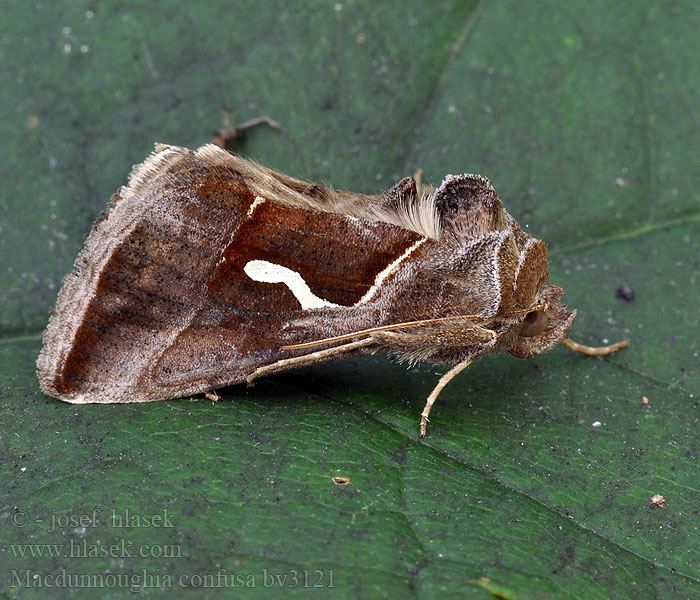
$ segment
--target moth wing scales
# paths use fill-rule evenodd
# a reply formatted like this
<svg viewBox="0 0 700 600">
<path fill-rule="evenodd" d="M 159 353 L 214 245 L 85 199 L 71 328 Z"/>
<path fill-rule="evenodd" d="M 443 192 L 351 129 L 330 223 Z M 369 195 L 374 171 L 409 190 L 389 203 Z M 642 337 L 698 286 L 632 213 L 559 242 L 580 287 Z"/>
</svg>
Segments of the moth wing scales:
<svg viewBox="0 0 700 600">
<path fill-rule="evenodd" d="M 226 152 L 224 157 L 207 147 L 194 151 L 162 145 L 149 159 L 134 169 L 127 185 L 121 189 L 108 213 L 95 225 L 59 297 L 38 362 L 39 379 L 45 392 L 71 402 L 134 402 L 177 397 L 242 381 L 258 368 L 290 356 L 278 350 L 280 345 L 302 341 L 317 333 L 343 334 L 360 322 L 376 307 L 349 307 L 351 298 L 361 298 L 388 260 L 415 243 L 420 235 L 383 222 L 362 220 L 263 197 L 245 183 L 256 176 L 251 162 L 242 174 L 233 167 Z M 346 304 L 334 310 L 304 310 L 283 283 L 260 283 L 247 278 L 242 268 L 230 270 L 233 257 L 243 247 L 265 251 L 265 257 L 249 255 L 251 259 L 273 259 L 271 246 L 280 247 L 284 258 L 298 261 L 287 268 L 298 270 L 320 297 L 336 293 Z M 301 272 L 303 251 L 319 247 L 320 233 L 341 225 L 346 230 L 353 223 L 353 236 L 339 234 L 324 242 L 323 260 L 317 260 L 314 274 Z M 264 218 L 264 210 L 275 211 L 287 227 L 248 230 L 248 237 L 241 237 L 249 221 Z M 337 260 L 327 260 L 338 253 L 351 256 L 351 269 L 366 276 L 365 282 L 346 276 Z M 251 306 L 241 298 L 241 284 L 253 286 L 258 303 Z M 244 340 L 258 340 L 256 347 L 242 347 Z M 262 310 L 267 299 L 272 298 L 273 310 Z M 266 199 L 248 215 L 249 208 L 260 198 Z M 297 321 L 307 323 L 301 327 L 287 326 Z M 261 345 L 261 330 L 269 332 Z M 295 234 L 297 244 L 284 237 Z M 268 179 L 271 171 L 260 168 Z M 277 181 L 291 179 L 279 174 Z M 237 292 L 225 293 L 233 285 Z"/>
</svg>

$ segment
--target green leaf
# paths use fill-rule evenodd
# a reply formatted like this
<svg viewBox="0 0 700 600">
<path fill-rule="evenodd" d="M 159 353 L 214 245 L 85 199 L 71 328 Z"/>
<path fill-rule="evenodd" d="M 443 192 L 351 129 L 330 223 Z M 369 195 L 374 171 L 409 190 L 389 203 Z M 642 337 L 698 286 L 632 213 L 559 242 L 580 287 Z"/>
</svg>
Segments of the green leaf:
<svg viewBox="0 0 700 600">
<path fill-rule="evenodd" d="M 0 153 L 0 442 L 3 459 L 0 465 L 0 598 L 127 597 L 134 590 L 150 596 L 253 597 L 304 596 L 339 598 L 700 598 L 700 509 L 699 444 L 700 218 L 700 14 L 692 0 L 605 3 L 398 1 L 183 3 L 75 2 L 5 3 L 0 10 L 0 107 L 4 138 Z M 199 397 L 146 405 L 73 406 L 42 396 L 33 366 L 49 311 L 86 232 L 133 165 L 142 161 L 156 141 L 197 147 L 218 127 L 220 108 L 233 108 L 239 121 L 266 113 L 291 131 L 291 141 L 270 128 L 250 130 L 239 151 L 284 172 L 362 192 L 377 192 L 420 167 L 435 184 L 447 173 L 478 172 L 490 177 L 511 214 L 550 245 L 551 279 L 565 288 L 565 300 L 580 311 L 571 336 L 586 344 L 629 338 L 631 347 L 605 359 L 581 357 L 560 348 L 526 361 L 503 355 L 478 362 L 447 387 L 434 409 L 426 441 L 417 437 L 421 406 L 443 369 L 427 365 L 409 371 L 381 356 L 332 363 L 228 389 L 218 405 Z M 632 303 L 615 297 L 622 283 L 637 292 Z M 651 504 L 654 494 L 664 495 L 664 507 Z M 348 477 L 349 485 L 334 485 L 333 476 Z"/>
</svg>

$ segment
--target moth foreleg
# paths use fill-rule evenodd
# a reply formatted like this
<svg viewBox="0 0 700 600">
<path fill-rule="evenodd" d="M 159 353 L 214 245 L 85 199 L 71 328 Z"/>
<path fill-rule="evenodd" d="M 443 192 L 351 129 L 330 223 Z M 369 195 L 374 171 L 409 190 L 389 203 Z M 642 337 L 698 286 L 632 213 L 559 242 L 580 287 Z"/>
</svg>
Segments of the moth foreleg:
<svg viewBox="0 0 700 600">
<path fill-rule="evenodd" d="M 246 379 L 247 386 L 251 386 L 256 378 L 277 372 L 281 370 L 303 366 L 338 357 L 339 355 L 373 345 L 378 345 L 377 341 L 372 338 L 365 338 L 360 340 L 291 358 L 286 359 L 282 359 L 273 363 L 258 368 L 250 375 Z"/>
<path fill-rule="evenodd" d="M 428 398 L 425 406 L 421 415 L 420 426 L 420 437 L 424 438 L 427 434 L 427 426 L 429 414 L 434 403 L 444 387 L 455 377 L 472 363 L 474 359 L 470 357 L 466 359 L 454 366 L 442 376 Z"/>
</svg>

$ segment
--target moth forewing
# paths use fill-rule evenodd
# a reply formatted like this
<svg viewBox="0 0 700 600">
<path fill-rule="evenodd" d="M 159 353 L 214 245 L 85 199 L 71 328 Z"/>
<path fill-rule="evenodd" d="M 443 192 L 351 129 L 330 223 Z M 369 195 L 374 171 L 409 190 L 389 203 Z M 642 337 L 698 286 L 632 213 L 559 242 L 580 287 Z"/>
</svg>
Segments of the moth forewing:
<svg viewBox="0 0 700 600">
<path fill-rule="evenodd" d="M 128 184 L 119 190 L 105 216 L 96 222 L 60 292 L 37 363 L 40 383 L 45 393 L 70 402 L 136 402 L 168 399 L 208 391 L 291 368 L 359 354 L 387 351 L 406 359 L 456 365 L 449 376 L 489 351 L 507 350 L 521 357 L 545 350 L 563 338 L 574 317 L 556 301 L 561 292 L 546 284 L 546 253 L 543 244 L 524 233 L 504 209 L 487 179 L 475 175 L 448 176 L 436 191 L 407 178 L 383 195 L 371 196 L 335 190 L 290 177 L 210 145 L 194 150 L 157 144 L 156 152 L 132 172 Z M 547 325 L 536 335 L 519 336 L 528 310 L 538 310 L 543 301 L 547 304 Z M 447 380 L 444 376 L 423 412 L 420 431 L 424 434 L 430 407 Z"/>
<path fill-rule="evenodd" d="M 205 391 L 246 380 L 257 369 L 297 354 L 279 347 L 385 322 L 380 315 L 396 301 L 391 279 L 403 272 L 409 256 L 427 239 L 422 234 L 389 223 L 341 214 L 337 206 L 352 204 L 349 192 L 337 203 L 332 190 L 325 190 L 322 201 L 299 192 L 311 186 L 207 145 L 196 151 L 160 145 L 154 155 L 134 169 L 127 186 L 120 190 L 105 217 L 95 225 L 61 291 L 46 333 L 38 365 L 40 381 L 45 392 L 70 402 L 128 402 L 166 399 Z"/>
</svg>

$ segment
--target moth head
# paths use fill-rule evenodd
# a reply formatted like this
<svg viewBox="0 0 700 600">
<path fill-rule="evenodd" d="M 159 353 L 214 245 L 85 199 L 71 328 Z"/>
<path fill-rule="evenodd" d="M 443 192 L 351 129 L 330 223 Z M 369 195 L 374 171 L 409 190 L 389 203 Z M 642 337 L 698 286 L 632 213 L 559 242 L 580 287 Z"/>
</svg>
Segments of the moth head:
<svg viewBox="0 0 700 600">
<path fill-rule="evenodd" d="M 558 301 L 563 293 L 562 287 L 547 283 L 548 272 L 547 248 L 543 242 L 522 232 L 517 225 L 513 224 L 512 229 L 517 240 L 519 249 L 517 263 L 514 271 L 512 305 L 522 312 L 520 317 L 513 323 L 510 333 L 511 344 L 508 349 L 511 354 L 524 358 L 538 354 L 551 348 L 564 339 L 575 317 L 575 312 L 569 313 L 565 305 Z"/>
<path fill-rule="evenodd" d="M 499 346 L 519 357 L 528 357 L 548 350 L 564 338 L 575 317 L 575 312 L 568 313 L 566 307 L 557 300 L 564 293 L 559 286 L 547 284 L 548 270 L 547 249 L 544 243 L 523 231 L 512 216 L 506 211 L 488 179 L 477 175 L 449 175 L 435 192 L 434 201 L 441 219 L 441 243 L 445 244 L 446 252 L 438 256 L 438 265 L 432 268 L 445 281 L 452 282 L 461 293 L 460 308 L 467 314 L 480 314 L 494 320 L 497 329 L 507 334 L 502 336 Z"/>
<path fill-rule="evenodd" d="M 576 316 L 576 311 L 568 312 L 566 306 L 557 300 L 563 293 L 562 287 L 552 284 L 545 284 L 538 294 L 538 304 L 533 306 L 533 310 L 526 312 L 523 318 L 513 325 L 514 334 L 508 351 L 515 356 L 522 358 L 527 358 L 548 350 L 564 339 Z"/>
</svg>

